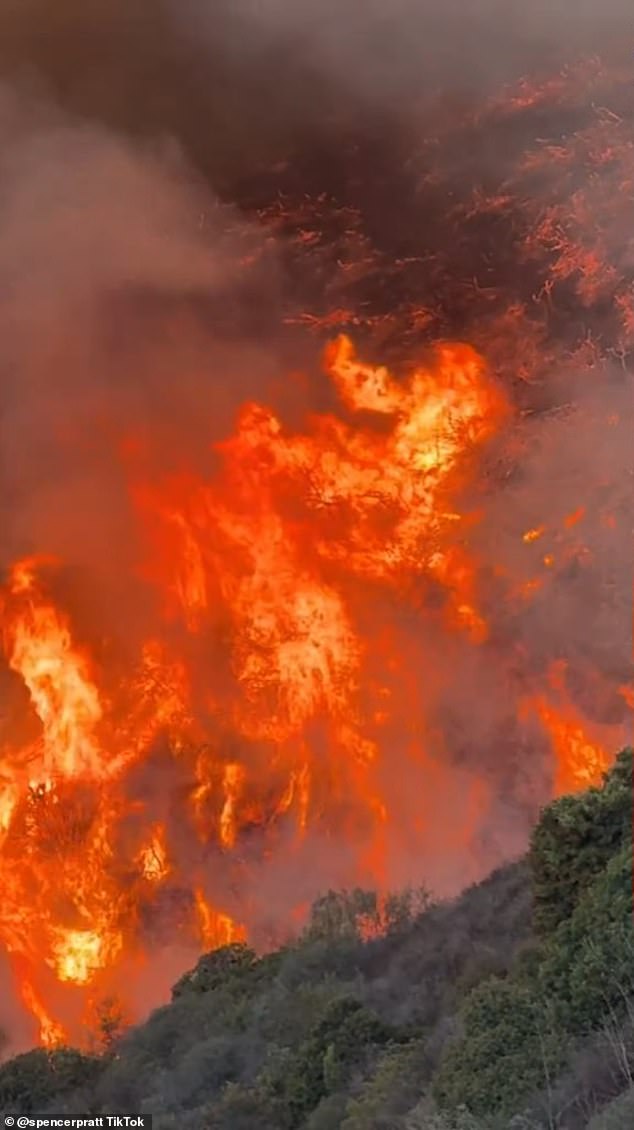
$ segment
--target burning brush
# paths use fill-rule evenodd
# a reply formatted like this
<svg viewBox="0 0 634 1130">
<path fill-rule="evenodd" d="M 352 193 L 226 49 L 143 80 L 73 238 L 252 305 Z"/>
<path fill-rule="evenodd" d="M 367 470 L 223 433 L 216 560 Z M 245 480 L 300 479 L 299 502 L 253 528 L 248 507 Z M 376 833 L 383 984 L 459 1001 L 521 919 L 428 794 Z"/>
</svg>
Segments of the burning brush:
<svg viewBox="0 0 634 1130">
<path fill-rule="evenodd" d="M 467 111 L 428 97 L 411 110 L 406 130 L 380 147 L 366 133 L 340 155 L 324 189 L 311 153 L 235 189 L 241 213 L 216 205 L 214 236 L 232 263 L 229 299 L 208 264 L 207 233 L 181 220 L 179 191 L 170 179 L 139 217 L 134 278 L 127 248 L 117 243 L 118 206 L 79 178 L 74 188 L 86 205 L 61 301 L 48 275 L 34 296 L 47 340 L 22 333 L 19 289 L 0 301 L 12 330 L 7 366 L 24 377 L 6 404 L 6 505 L 14 512 L 1 546 L 9 564 L 0 591 L 3 643 L 0 798 L 0 935 L 20 996 L 44 1044 L 82 1041 L 96 1002 L 117 997 L 132 1017 L 161 997 L 154 954 L 163 965 L 245 937 L 263 947 L 297 924 L 297 914 L 324 886 L 426 884 L 446 895 L 522 849 L 536 812 L 551 796 L 598 782 L 624 739 L 631 697 L 629 633 L 631 369 L 634 346 L 634 261 L 629 233 L 634 185 L 631 76 L 593 59 L 532 83 L 525 81 Z M 21 142 L 8 214 L 14 225 L 24 219 L 23 174 L 78 146 L 71 125 L 57 123 Z M 94 167 L 125 187 L 125 205 L 159 176 L 108 142 Z M 47 254 L 69 241 L 73 221 L 53 198 L 32 246 Z M 277 278 L 275 327 L 262 332 L 262 278 Z M 0 234 L 0 254 L 11 263 L 10 229 Z M 98 275 L 85 308 L 85 266 Z M 211 336 L 204 293 L 217 295 Z M 48 399 L 51 372 L 62 388 Z"/>
</svg>

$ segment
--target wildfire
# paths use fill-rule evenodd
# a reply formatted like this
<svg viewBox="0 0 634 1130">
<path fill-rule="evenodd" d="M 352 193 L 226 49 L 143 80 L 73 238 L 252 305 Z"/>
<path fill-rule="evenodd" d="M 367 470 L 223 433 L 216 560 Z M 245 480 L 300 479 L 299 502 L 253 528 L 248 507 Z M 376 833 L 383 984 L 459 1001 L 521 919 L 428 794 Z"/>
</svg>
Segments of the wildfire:
<svg viewBox="0 0 634 1130">
<path fill-rule="evenodd" d="M 541 699 L 535 704 L 537 713 L 552 743 L 557 765 L 555 788 L 557 795 L 575 791 L 599 782 L 609 767 L 611 758 L 606 749 L 599 743 L 588 736 L 586 727 L 573 710 L 563 715 L 545 700 Z"/>
<path fill-rule="evenodd" d="M 32 762 L 32 772 L 36 773 L 36 780 L 44 782 L 58 776 L 70 779 L 85 775 L 95 779 L 103 776 L 104 770 L 94 738 L 94 731 L 102 716 L 102 709 L 97 689 L 92 681 L 87 661 L 73 646 L 68 626 L 53 605 L 38 600 L 35 588 L 35 561 L 19 562 L 11 571 L 7 592 L 16 599 L 22 613 L 4 622 L 4 642 L 9 665 L 23 680 L 42 725 L 41 745 Z"/>
<path fill-rule="evenodd" d="M 94 930 L 63 930 L 54 946 L 55 966 L 58 979 L 63 982 L 71 982 L 81 985 L 90 981 L 95 971 L 103 967 L 107 959 L 112 957 L 112 951 L 116 952 L 120 944 L 120 938 L 115 937 L 115 945 L 110 941 L 110 955 L 105 953 L 104 939 Z"/>
<path fill-rule="evenodd" d="M 169 872 L 169 865 L 166 858 L 165 829 L 160 825 L 156 830 L 148 846 L 144 847 L 139 854 L 138 860 L 144 877 L 151 882 L 159 882 L 166 878 Z"/>
<path fill-rule="evenodd" d="M 64 1043 L 66 1039 L 66 1034 L 62 1026 L 50 1018 L 28 981 L 24 980 L 21 985 L 21 992 L 24 1003 L 38 1023 L 40 1043 L 47 1048 L 53 1048 Z"/>
<path fill-rule="evenodd" d="M 173 759 L 192 759 L 188 804 L 182 815 L 203 843 L 214 843 L 228 855 L 238 852 L 244 829 L 292 819 L 300 839 L 334 807 L 364 811 L 367 877 L 380 878 L 389 806 L 381 793 L 382 754 L 377 730 L 390 718 L 382 690 L 377 704 L 364 702 L 366 658 L 355 606 L 354 578 L 396 586 L 422 571 L 446 593 L 446 624 L 483 639 L 486 633 L 468 555 L 455 549 L 440 550 L 444 530 L 462 521 L 452 502 L 463 472 L 508 411 L 480 356 L 465 346 L 445 346 L 402 379 L 359 360 L 350 340 L 341 336 L 326 350 L 325 369 L 351 419 L 330 415 L 312 419 L 306 433 L 289 433 L 273 412 L 253 403 L 242 408 L 235 435 L 218 445 L 219 471 L 211 483 L 178 478 L 149 483 L 132 465 L 132 494 L 150 538 L 149 557 L 167 625 L 178 616 L 188 636 L 212 632 L 218 610 L 229 629 L 223 708 L 234 734 L 246 745 L 264 741 L 272 751 L 265 791 L 252 763 L 196 740 L 189 703 L 193 688 L 185 654 L 168 654 L 158 637 L 141 643 L 137 667 L 116 687 L 94 657 L 75 643 L 71 614 L 54 603 L 51 585 L 59 566 L 47 561 L 20 561 L 10 570 L 3 597 L 4 642 L 9 669 L 23 681 L 40 726 L 40 739 L 4 752 L 9 771 L 3 793 L 6 875 L 0 925 L 8 950 L 30 965 L 36 988 L 41 964 L 54 971 L 58 983 L 93 987 L 137 941 L 139 901 L 186 879 L 179 873 L 165 821 L 146 828 L 142 811 L 137 853 L 122 856 L 125 821 L 134 809 L 126 800 L 127 779 L 160 734 L 166 735 Z M 244 927 L 208 899 L 200 879 L 192 892 L 190 934 L 209 946 L 244 937 Z M 315 744 L 324 741 L 338 751 L 335 758 L 321 765 Z M 217 673 L 212 671 L 210 708 L 213 734 Z"/>
<path fill-rule="evenodd" d="M 246 934 L 244 927 L 236 924 L 229 916 L 216 911 L 208 905 L 202 892 L 198 889 L 195 893 L 195 904 L 201 945 L 207 951 L 245 940 Z"/>
<path fill-rule="evenodd" d="M 516 435 L 531 412 L 529 388 L 542 390 L 551 368 L 594 371 L 599 348 L 589 334 L 559 350 L 549 341 L 548 324 L 559 297 L 611 309 L 612 333 L 624 369 L 634 323 L 631 284 L 608 262 L 618 224 L 593 224 L 597 165 L 608 159 L 622 186 L 634 183 L 631 148 L 623 145 L 624 124 L 610 119 L 531 150 L 491 198 L 479 187 L 451 207 L 451 248 L 386 264 L 369 246 L 354 208 L 341 208 L 334 258 L 340 274 L 337 307 L 288 319 L 327 333 L 352 325 L 375 333 L 368 354 L 399 345 L 399 364 L 373 363 L 342 332 L 325 346 L 317 409 L 285 412 L 273 396 L 240 404 L 233 429 L 218 442 L 211 417 L 206 458 L 163 449 L 160 434 L 116 436 L 136 556 L 128 603 L 105 629 L 96 625 L 65 582 L 74 562 L 37 555 L 11 564 L 0 592 L 4 679 L 0 742 L 0 937 L 43 1045 L 86 1040 L 82 1019 L 91 1000 L 125 995 L 130 967 L 174 938 L 194 952 L 252 938 L 270 925 L 270 885 L 260 884 L 258 867 L 291 867 L 307 881 L 286 916 L 296 923 L 313 896 L 315 857 L 323 853 L 349 882 L 379 888 L 379 905 L 391 880 L 401 881 L 403 858 L 424 870 L 429 843 L 451 841 L 466 857 L 495 801 L 490 771 L 469 760 L 471 749 L 492 745 L 499 762 L 513 761 L 518 735 L 540 733 L 551 754 L 551 793 L 558 794 L 599 781 L 619 741 L 618 710 L 607 694 L 586 718 L 587 686 L 564 664 L 530 654 L 533 626 L 516 630 L 528 608 L 539 622 L 543 595 L 588 567 L 591 531 L 617 536 L 619 518 L 583 494 L 547 511 L 529 506 L 512 527 L 506 559 L 480 530 L 496 487 L 521 471 L 525 451 Z M 453 225 L 497 223 L 513 210 L 513 249 L 528 273 L 547 256 L 549 270 L 494 312 L 504 280 L 486 282 L 486 254 L 464 267 L 459 289 L 449 289 L 445 259 L 465 253 Z M 292 232 L 281 201 L 258 217 L 325 271 L 320 236 L 308 229 L 332 203 L 321 197 L 300 205 Z M 533 87 L 526 83 L 460 126 L 465 133 L 565 96 L 571 77 Z M 370 259 L 381 276 L 381 292 L 398 287 L 405 269 L 417 271 L 413 297 L 394 316 L 372 311 L 359 295 Z M 551 162 L 558 170 L 556 199 L 546 207 L 532 201 L 529 185 Z M 481 685 L 492 678 L 505 713 L 490 732 L 481 718 Z M 468 722 L 455 726 L 448 700 L 457 682 L 469 707 Z M 455 308 L 462 311 L 469 345 L 445 339 Z M 572 174 L 580 151 L 593 172 L 581 188 Z M 625 708 L 633 696 L 620 671 L 612 696 Z M 419 302 L 421 263 L 431 280 Z M 458 783 L 443 792 L 449 761 Z M 602 79 L 592 70 L 593 91 L 599 100 Z M 381 929 L 381 911 L 365 932 Z"/>
<path fill-rule="evenodd" d="M 366 838 L 375 845 L 363 855 L 374 879 L 380 881 L 390 810 L 379 784 L 383 770 L 380 730 L 391 719 L 384 688 L 375 704 L 362 701 L 368 661 L 358 629 L 354 577 L 407 592 L 408 577 L 425 575 L 445 593 L 440 608 L 446 628 L 466 633 L 475 645 L 486 639 L 487 623 L 478 608 L 476 572 L 465 548 L 444 543 L 466 517 L 455 511 L 455 494 L 477 451 L 499 427 L 508 409 L 479 356 L 464 346 L 445 346 L 399 382 L 387 369 L 360 362 L 349 339 L 341 337 L 326 349 L 325 368 L 344 406 L 358 421 L 328 415 L 312 419 L 310 432 L 292 435 L 272 412 L 254 404 L 242 409 L 235 436 L 219 445 L 220 466 L 215 481 L 136 481 L 131 488 L 142 520 L 149 531 L 154 583 L 163 595 L 166 623 L 178 613 L 190 636 L 209 631 L 217 608 L 230 625 L 224 708 L 242 742 L 267 742 L 272 751 L 266 790 L 250 763 L 192 742 L 189 677 L 184 656 L 166 656 L 157 639 L 144 642 L 128 688 L 100 689 L 106 677 L 74 642 L 69 617 L 46 596 L 37 561 L 18 563 L 10 572 L 4 595 L 4 638 L 8 664 L 25 685 L 41 727 L 41 740 L 4 757 L 13 771 L 5 785 L 2 816 L 12 874 L 5 882 L 0 926 L 9 950 L 30 963 L 35 982 L 42 962 L 54 971 L 58 982 L 87 987 L 115 968 L 121 953 L 138 943 L 134 887 L 142 879 L 153 890 L 167 889 L 175 875 L 167 825 L 153 825 L 128 865 L 116 847 L 126 815 L 126 774 L 161 732 L 168 733 L 175 758 L 194 756 L 188 809 L 181 814 L 204 842 L 215 841 L 226 854 L 237 852 L 245 828 L 277 823 L 292 814 L 299 837 L 328 812 L 328 793 L 366 812 Z M 577 721 L 562 721 L 541 701 L 537 712 L 551 735 L 559 767 L 556 788 L 584 785 L 606 767 L 606 755 L 587 741 Z M 207 947 L 243 938 L 246 932 L 225 910 L 212 906 L 201 885 L 194 888 L 190 931 Z M 124 701 L 133 686 L 139 718 L 135 745 L 117 705 Z M 317 721 L 338 755 L 323 770 L 316 754 Z M 30 988 L 26 998 L 51 1042 L 55 1034 Z M 73 808 L 86 785 L 91 788 L 87 807 Z M 39 895 L 28 894 L 35 876 Z"/>
</svg>

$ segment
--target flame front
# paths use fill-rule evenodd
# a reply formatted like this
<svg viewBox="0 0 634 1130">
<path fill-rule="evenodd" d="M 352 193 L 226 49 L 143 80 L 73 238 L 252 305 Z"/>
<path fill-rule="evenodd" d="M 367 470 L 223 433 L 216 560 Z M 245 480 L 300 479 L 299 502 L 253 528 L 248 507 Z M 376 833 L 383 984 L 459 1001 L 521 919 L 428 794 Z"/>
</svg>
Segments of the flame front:
<svg viewBox="0 0 634 1130">
<path fill-rule="evenodd" d="M 183 876 L 168 823 L 152 823 L 143 805 L 132 831 L 128 781 L 161 736 L 189 778 L 185 808 L 180 814 L 202 844 L 216 844 L 216 860 L 238 854 L 245 829 L 268 828 L 273 845 L 276 826 L 293 824 L 298 841 L 315 825 L 356 827 L 359 870 L 380 882 L 389 805 L 382 793 L 381 729 L 390 721 L 393 672 L 367 694 L 368 644 L 359 628 L 358 582 L 397 592 L 423 573 L 446 590 L 446 623 L 469 631 L 478 616 L 467 567 L 442 549 L 444 529 L 462 520 L 453 503 L 462 473 L 507 411 L 478 354 L 463 346 L 444 346 L 430 363 L 398 382 L 387 370 L 360 363 L 348 338 L 339 338 L 326 351 L 326 371 L 348 415 L 314 417 L 305 433 L 288 433 L 273 412 L 257 404 L 244 405 L 235 435 L 218 446 L 219 470 L 213 482 L 180 476 L 152 482 L 136 464 L 130 467 L 132 496 L 148 540 L 148 560 L 161 614 L 155 638 L 142 642 L 136 669 L 115 685 L 107 669 L 75 640 L 71 613 L 57 606 L 52 593 L 62 564 L 38 559 L 18 562 L 10 571 L 3 595 L 3 639 L 9 668 L 22 682 L 31 702 L 23 723 L 35 736 L 5 745 L 2 801 L 3 861 L 2 940 L 30 981 L 25 999 L 50 1043 L 55 1029 L 40 1001 L 51 989 L 47 976 L 78 991 L 108 983 L 124 954 L 143 945 L 140 917 L 170 885 L 189 890 L 186 932 L 193 942 L 213 946 L 245 935 L 225 907 L 213 905 L 213 871 Z M 176 619 L 189 637 L 212 645 L 222 624 L 223 642 L 208 671 L 205 710 L 194 721 L 195 671 L 159 637 Z M 230 752 L 218 736 L 220 720 L 233 736 Z"/>
<path fill-rule="evenodd" d="M 3 636 L 18 724 L 4 740 L 0 821 L 3 865 L 0 936 L 12 958 L 25 1003 L 38 1022 L 42 1043 L 81 1038 L 82 1018 L 90 1001 L 113 987 L 125 996 L 125 963 L 149 947 L 165 912 L 190 945 L 212 947 L 245 938 L 254 913 L 253 895 L 234 896 L 254 836 L 264 859 L 291 853 L 312 836 L 347 844 L 350 875 L 383 888 L 390 875 L 391 844 L 403 824 L 390 771 L 391 741 L 404 743 L 408 764 L 425 767 L 430 783 L 439 778 L 438 739 L 418 691 L 410 691 L 410 632 L 420 614 L 436 633 L 458 634 L 475 652 L 487 644 L 489 625 L 479 595 L 478 564 L 469 542 L 479 515 L 460 509 L 462 490 L 511 411 L 482 358 L 468 346 L 446 344 L 401 378 L 359 360 L 350 339 L 341 336 L 326 349 L 325 369 L 341 410 L 310 417 L 302 430 L 291 431 L 273 411 L 255 402 L 243 405 L 234 435 L 215 446 L 216 472 L 207 481 L 193 470 L 156 477 L 136 445 L 123 443 L 132 501 L 148 551 L 138 570 L 155 595 L 155 633 L 139 642 L 133 669 L 111 662 L 100 638 L 79 646 L 72 611 L 54 598 L 65 563 L 33 559 L 12 566 L 2 596 Z M 547 697 L 534 697 L 527 707 L 550 735 L 557 765 L 554 789 L 581 787 L 600 776 L 608 756 L 585 737 L 579 719 L 559 716 Z M 169 811 L 159 812 L 150 794 L 160 755 L 174 777 Z M 462 820 L 478 822 L 488 793 L 476 780 L 466 789 Z M 414 645 L 417 684 L 436 676 L 423 639 Z M 394 602 L 408 622 L 408 630 L 394 629 Z M 527 547 L 542 538 L 542 528 L 524 534 Z M 425 820 L 419 813 L 410 830 L 414 838 Z"/>
</svg>

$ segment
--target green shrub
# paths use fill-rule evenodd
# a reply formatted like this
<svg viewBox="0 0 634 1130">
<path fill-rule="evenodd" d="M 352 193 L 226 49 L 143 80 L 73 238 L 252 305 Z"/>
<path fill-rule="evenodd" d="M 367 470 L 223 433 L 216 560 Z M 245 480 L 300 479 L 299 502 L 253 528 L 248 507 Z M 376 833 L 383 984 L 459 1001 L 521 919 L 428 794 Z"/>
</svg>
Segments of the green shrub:
<svg viewBox="0 0 634 1130">
<path fill-rule="evenodd" d="M 256 1130 L 285 1130 L 288 1125 L 283 1108 L 272 1096 L 266 1094 L 256 1087 L 248 1087 L 230 1082 L 224 1089 L 219 1100 L 196 1119 L 198 1130 Z"/>
<path fill-rule="evenodd" d="M 276 1096 L 282 1097 L 290 1113 L 292 1126 L 298 1126 L 328 1094 L 339 1090 L 346 1082 L 352 1068 L 360 1064 L 371 1050 L 388 1042 L 395 1033 L 374 1014 L 351 997 L 343 997 L 332 1002 L 306 1038 L 290 1057 L 283 1057 L 277 1077 L 269 1077 L 269 1085 Z"/>
<path fill-rule="evenodd" d="M 539 973 L 541 989 L 555 1004 L 561 1025 L 570 1033 L 583 1034 L 601 1026 L 605 1019 L 621 1012 L 626 998 L 634 993 L 634 942 L 632 930 L 632 847 L 629 843 L 607 866 L 580 900 L 570 920 L 562 923 L 547 945 Z"/>
<path fill-rule="evenodd" d="M 38 1049 L 20 1055 L 0 1066 L 0 1109 L 12 1114 L 29 1114 L 68 1094 L 77 1089 L 94 1084 L 102 1069 L 101 1061 L 96 1057 L 83 1055 L 79 1052 L 69 1048 L 61 1048 L 54 1051 Z"/>
<path fill-rule="evenodd" d="M 550 934 L 573 913 L 581 895 L 622 845 L 632 839 L 632 748 L 622 751 L 601 788 L 593 788 L 579 795 L 561 797 L 544 810 L 531 838 L 529 857 L 532 883 L 535 928 L 542 936 Z"/>
<path fill-rule="evenodd" d="M 253 971 L 257 964 L 257 956 L 247 945 L 236 943 L 218 949 L 202 956 L 193 970 L 183 975 L 172 989 L 172 999 L 174 1000 L 186 993 L 205 993 L 226 985 L 228 981 L 240 978 Z"/>
<path fill-rule="evenodd" d="M 422 1091 L 422 1068 L 425 1058 L 425 1050 L 422 1041 L 400 1046 L 389 1046 L 380 1058 L 357 1096 L 349 1100 L 346 1110 L 346 1116 L 341 1125 L 341 1130 L 391 1130 L 399 1124 L 399 1118 L 414 1106 Z"/>
<path fill-rule="evenodd" d="M 554 1027 L 548 1006 L 533 995 L 528 987 L 512 980 L 495 979 L 475 989 L 467 999 L 462 1016 L 463 1033 L 448 1045 L 434 1082 L 433 1092 L 441 1108 L 454 1112 L 464 1105 L 474 1116 L 513 1113 L 520 1099 L 543 1086 L 546 1074 L 554 1074 L 562 1061 L 561 1034 Z"/>
</svg>

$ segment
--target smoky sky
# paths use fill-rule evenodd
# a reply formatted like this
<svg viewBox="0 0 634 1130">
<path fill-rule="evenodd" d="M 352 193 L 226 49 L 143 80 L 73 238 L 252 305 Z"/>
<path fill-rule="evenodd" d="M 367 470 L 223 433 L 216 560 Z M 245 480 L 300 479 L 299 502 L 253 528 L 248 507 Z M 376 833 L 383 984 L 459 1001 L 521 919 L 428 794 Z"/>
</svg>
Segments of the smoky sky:
<svg viewBox="0 0 634 1130">
<path fill-rule="evenodd" d="M 541 66 L 553 68 L 578 54 L 621 45 L 626 55 L 631 35 L 629 8 L 625 0 L 580 0 L 572 9 L 568 0 L 543 0 L 529 5 L 501 0 L 454 1 L 442 4 L 423 0 L 300 0 L 129 0 L 65 0 L 52 6 L 47 0 L 29 0 L 23 3 L 5 3 L 0 14 L 0 73 L 12 82 L 39 87 L 68 110 L 132 135 L 167 135 L 178 140 L 190 158 L 218 188 L 250 173 L 290 148 L 343 130 L 351 118 L 388 119 L 394 128 L 402 128 L 415 100 L 437 90 L 463 92 L 487 90 Z"/>
</svg>

